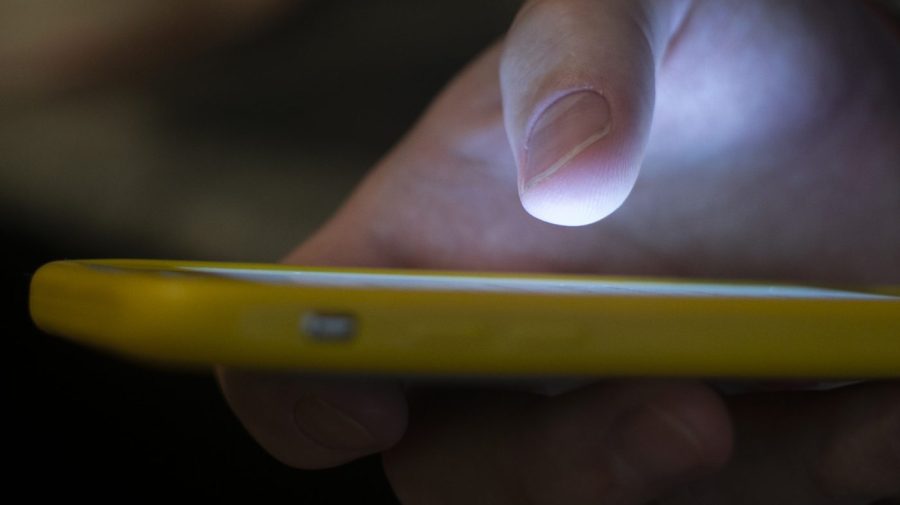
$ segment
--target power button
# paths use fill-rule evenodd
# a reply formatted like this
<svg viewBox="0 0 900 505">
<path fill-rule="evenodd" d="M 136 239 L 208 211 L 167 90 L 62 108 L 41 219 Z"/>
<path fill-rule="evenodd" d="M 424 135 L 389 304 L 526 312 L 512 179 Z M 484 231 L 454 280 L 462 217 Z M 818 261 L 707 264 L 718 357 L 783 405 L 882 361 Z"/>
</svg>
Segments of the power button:
<svg viewBox="0 0 900 505">
<path fill-rule="evenodd" d="M 302 334 L 315 341 L 320 342 L 346 342 L 352 340 L 356 333 L 356 320 L 353 315 L 342 313 L 334 313 L 310 311 L 303 314 L 300 321 L 300 329 Z"/>
</svg>

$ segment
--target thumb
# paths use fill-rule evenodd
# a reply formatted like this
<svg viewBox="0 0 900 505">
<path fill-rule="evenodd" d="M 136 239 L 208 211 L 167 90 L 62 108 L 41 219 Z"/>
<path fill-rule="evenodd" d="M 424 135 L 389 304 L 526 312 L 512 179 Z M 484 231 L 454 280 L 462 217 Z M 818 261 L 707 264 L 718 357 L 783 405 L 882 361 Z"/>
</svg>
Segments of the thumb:
<svg viewBox="0 0 900 505">
<path fill-rule="evenodd" d="M 636 180 L 650 128 L 654 103 L 654 82 L 655 68 L 672 34 L 685 16 L 687 1 L 576 0 L 531 0 L 519 13 L 507 37 L 500 72 L 505 125 L 518 168 L 519 193 L 523 205 L 530 214 L 549 223 L 572 226 L 589 224 L 607 216 L 624 202 Z"/>
</svg>

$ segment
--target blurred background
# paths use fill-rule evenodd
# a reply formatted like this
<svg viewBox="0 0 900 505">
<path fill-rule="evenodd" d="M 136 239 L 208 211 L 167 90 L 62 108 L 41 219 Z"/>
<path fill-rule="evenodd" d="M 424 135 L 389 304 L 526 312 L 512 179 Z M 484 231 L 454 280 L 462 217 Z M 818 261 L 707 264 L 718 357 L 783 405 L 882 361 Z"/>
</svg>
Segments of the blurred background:
<svg viewBox="0 0 900 505">
<path fill-rule="evenodd" d="M 53 259 L 87 257 L 142 257 L 275 262 L 326 220 L 372 164 L 408 129 L 433 96 L 473 56 L 506 31 L 519 2 L 514 0 L 423 2 L 411 0 L 0 0 L 0 227 L 13 347 L 7 351 L 11 460 L 15 468 L 10 480 L 34 497 L 294 498 L 308 504 L 394 501 L 375 457 L 335 470 L 303 472 L 281 466 L 255 445 L 226 407 L 210 374 L 150 369 L 70 344 L 35 331 L 27 316 L 27 283 L 36 266 Z M 35 488 L 31 479 L 38 477 L 46 484 Z"/>
</svg>

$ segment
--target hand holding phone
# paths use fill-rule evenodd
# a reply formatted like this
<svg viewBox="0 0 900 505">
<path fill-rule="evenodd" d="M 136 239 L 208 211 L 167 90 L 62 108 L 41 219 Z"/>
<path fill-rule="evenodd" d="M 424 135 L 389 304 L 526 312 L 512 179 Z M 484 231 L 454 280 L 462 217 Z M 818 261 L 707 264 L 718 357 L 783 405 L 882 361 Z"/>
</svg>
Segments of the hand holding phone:
<svg viewBox="0 0 900 505">
<path fill-rule="evenodd" d="M 900 284 L 900 249 L 897 123 L 897 94 L 860 87 L 863 83 L 896 83 L 895 58 L 879 31 L 853 3 L 819 3 L 815 9 L 796 9 L 785 3 L 696 2 L 675 49 L 660 55 L 680 55 L 676 67 L 651 65 L 640 68 L 662 72 L 653 80 L 628 65 L 647 55 L 646 37 L 628 38 L 615 29 L 647 25 L 621 16 L 674 5 L 666 2 L 561 2 L 531 3 L 514 27 L 519 36 L 487 51 L 447 88 L 402 142 L 380 162 L 335 217 L 285 261 L 300 265 L 590 273 L 706 279 L 767 279 L 791 283 L 848 286 Z M 768 503 L 829 502 L 825 489 L 862 504 L 897 495 L 900 485 L 892 446 L 900 416 L 897 381 L 886 380 L 827 391 L 776 392 L 723 397 L 697 379 L 603 381 L 551 398 L 519 392 L 480 389 L 450 390 L 388 380 L 330 380 L 304 375 L 251 373 L 228 368 L 219 372 L 228 401 L 256 439 L 279 459 L 302 468 L 328 467 L 384 450 L 385 471 L 403 502 L 520 503 L 524 498 L 551 503 L 577 502 L 577 492 L 588 502 L 644 503 L 672 491 L 671 500 L 695 504 L 703 496 L 711 503 Z M 526 133 L 523 122 L 552 101 L 528 101 L 591 70 L 632 77 L 625 99 L 643 96 L 653 125 L 633 191 L 619 210 L 595 225 L 573 228 L 547 225 L 525 214 L 517 190 Z M 603 197 L 603 176 L 623 173 L 599 162 L 561 175 L 552 197 L 574 219 L 593 209 L 581 197 Z M 633 136 L 609 134 L 590 146 L 615 154 L 642 143 Z M 611 117 L 613 131 L 629 119 L 617 102 L 607 115 L 574 114 L 572 120 Z M 504 89 L 497 76 L 517 62 L 538 81 L 511 79 Z M 567 153 L 603 129 L 572 129 L 564 132 L 585 136 L 557 146 Z M 510 46 L 539 48 L 542 41 L 561 57 L 541 58 L 542 52 L 510 50 Z M 856 90 L 836 101 L 817 99 L 835 89 Z M 719 101 L 703 102 L 704 90 L 730 91 Z M 619 48 L 625 57 L 598 61 L 595 56 Z M 830 88 L 813 76 L 826 76 L 842 83 Z M 807 65 L 832 62 L 823 75 Z M 776 64 L 778 71 L 764 72 L 756 63 Z M 599 30 L 594 21 L 616 24 Z M 710 51 L 723 56 L 710 62 Z"/>
<path fill-rule="evenodd" d="M 897 117 L 896 45 L 859 2 L 823 2 L 801 9 L 784 2 L 693 2 L 682 25 L 664 23 L 679 12 L 671 2 L 529 2 L 504 44 L 487 51 L 446 90 L 412 132 L 378 166 L 334 219 L 287 260 L 306 265 L 626 274 L 656 277 L 773 278 L 813 284 L 864 285 L 900 283 Z M 384 450 L 385 471 L 403 502 L 592 502 L 643 503 L 661 497 L 689 502 L 823 503 L 839 498 L 867 504 L 899 493 L 895 427 L 900 425 L 900 400 L 896 381 L 874 382 L 826 392 L 792 392 L 721 397 L 698 380 L 606 381 L 550 398 L 521 392 L 427 390 L 397 380 L 335 379 L 229 368 L 218 370 L 226 397 L 256 440 L 283 461 L 302 468 L 323 468 Z M 537 148 L 528 130 L 553 97 L 581 78 L 621 79 L 618 86 L 597 85 L 611 100 L 609 110 L 568 109 L 570 122 L 587 128 L 535 129 L 572 136 Z M 603 183 L 612 181 L 617 203 L 637 180 L 623 208 L 596 225 L 580 228 L 554 227 L 529 218 L 521 209 L 516 176 L 526 204 L 540 218 L 592 219 L 610 207 Z M 550 160 L 539 185 L 530 184 L 525 146 L 532 159 Z M 869 332 L 858 332 L 842 344 L 851 356 L 859 351 Z M 311 325 L 340 335 L 347 330 L 340 318 Z M 831 346 L 806 351 L 812 362 Z"/>
</svg>

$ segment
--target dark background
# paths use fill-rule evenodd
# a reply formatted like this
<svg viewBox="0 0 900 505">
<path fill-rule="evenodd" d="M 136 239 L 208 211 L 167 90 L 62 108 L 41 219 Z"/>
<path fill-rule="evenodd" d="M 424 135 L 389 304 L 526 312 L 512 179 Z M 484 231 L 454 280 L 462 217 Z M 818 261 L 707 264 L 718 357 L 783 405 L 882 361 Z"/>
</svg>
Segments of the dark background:
<svg viewBox="0 0 900 505">
<path fill-rule="evenodd" d="M 336 469 L 310 472 L 287 468 L 268 456 L 248 436 L 226 406 L 210 373 L 185 373 L 138 365 L 38 332 L 27 316 L 27 288 L 31 273 L 43 262 L 65 258 L 104 257 L 156 257 L 215 260 L 275 261 L 324 221 L 369 167 L 400 137 L 436 92 L 463 65 L 507 28 L 518 2 L 441 2 L 348 0 L 340 2 L 310 1 L 293 6 L 260 27 L 144 68 L 139 66 L 68 86 L 0 90 L 0 232 L 10 347 L 6 351 L 7 431 L 7 481 L 30 498 L 130 498 L 298 499 L 304 504 L 394 502 L 376 457 Z M 17 25 L 14 10 L 0 13 L 15 30 L 41 29 L 39 16 Z M 0 56 L 0 68 L 14 68 Z"/>
</svg>

